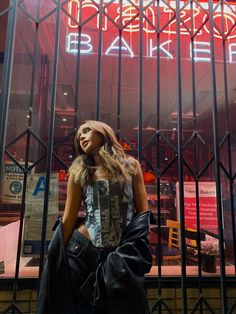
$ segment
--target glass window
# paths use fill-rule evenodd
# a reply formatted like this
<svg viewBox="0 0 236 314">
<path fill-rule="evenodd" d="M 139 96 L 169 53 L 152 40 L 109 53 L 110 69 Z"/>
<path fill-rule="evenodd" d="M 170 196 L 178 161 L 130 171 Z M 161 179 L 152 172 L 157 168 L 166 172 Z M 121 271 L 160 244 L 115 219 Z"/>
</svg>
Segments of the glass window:
<svg viewBox="0 0 236 314">
<path fill-rule="evenodd" d="M 235 186 L 234 182 L 235 164 L 235 53 L 235 10 L 229 11 L 229 7 L 235 8 L 234 4 L 223 5 L 223 14 L 220 7 L 215 9 L 213 34 L 211 34 L 212 26 L 208 17 L 209 8 L 207 1 L 194 2 L 193 8 L 181 2 L 181 25 L 177 26 L 175 1 L 144 1 L 145 5 L 140 12 L 138 4 L 126 1 L 121 5 L 116 1 L 104 1 L 104 9 L 100 15 L 100 1 L 70 1 L 57 8 L 56 1 L 41 1 L 37 8 L 30 0 L 18 3 L 16 29 L 10 91 L 9 112 L 7 121 L 6 152 L 4 159 L 4 177 L 0 210 L 0 235 L 0 261 L 4 262 L 3 277 L 11 277 L 14 272 L 21 215 L 25 215 L 20 256 L 20 277 L 37 277 L 41 244 L 42 221 L 47 163 L 47 152 L 52 151 L 50 186 L 46 240 L 47 246 L 52 234 L 52 228 L 57 218 L 62 216 L 66 197 L 67 170 L 75 156 L 73 141 L 76 128 L 86 119 L 100 119 L 114 128 L 126 152 L 140 159 L 147 192 L 149 208 L 152 213 L 150 237 L 154 274 L 160 261 L 163 266 L 163 275 L 180 275 L 181 250 L 171 259 L 161 249 L 167 246 L 172 228 L 171 221 L 175 223 L 177 250 L 181 239 L 180 224 L 183 219 L 186 231 L 186 256 L 187 274 L 198 276 L 198 269 L 200 252 L 214 253 L 216 257 L 216 270 L 219 275 L 219 227 L 222 223 L 225 248 L 226 274 L 233 274 L 235 261 L 233 246 L 235 239 L 233 224 L 235 220 Z M 7 13 L 1 15 L 6 7 L 2 0 L 0 4 L 0 37 L 0 89 L 2 85 L 2 69 L 6 35 Z M 216 151 L 219 161 L 220 186 L 216 185 L 215 165 Z M 222 214 L 217 204 L 217 192 L 222 202 Z M 143 19 L 140 27 L 140 13 Z"/>
</svg>

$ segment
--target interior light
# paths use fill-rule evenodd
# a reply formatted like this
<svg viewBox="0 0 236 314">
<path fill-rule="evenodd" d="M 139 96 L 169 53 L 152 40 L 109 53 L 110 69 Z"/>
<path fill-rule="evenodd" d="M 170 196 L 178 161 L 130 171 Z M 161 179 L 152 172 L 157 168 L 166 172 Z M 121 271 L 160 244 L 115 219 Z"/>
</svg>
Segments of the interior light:
<svg viewBox="0 0 236 314">
<path fill-rule="evenodd" d="M 62 118 L 62 121 L 65 122 L 68 120 L 66 118 Z"/>
<path fill-rule="evenodd" d="M 64 95 L 67 96 L 69 94 L 66 92 L 64 92 Z"/>
</svg>

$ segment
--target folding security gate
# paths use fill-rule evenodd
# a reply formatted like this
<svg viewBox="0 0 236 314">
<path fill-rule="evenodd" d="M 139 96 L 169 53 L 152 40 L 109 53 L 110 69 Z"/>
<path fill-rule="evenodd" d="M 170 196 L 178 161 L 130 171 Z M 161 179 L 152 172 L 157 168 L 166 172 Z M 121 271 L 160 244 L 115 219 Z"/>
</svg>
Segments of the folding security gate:
<svg viewBox="0 0 236 314">
<path fill-rule="evenodd" d="M 23 175 L 22 186 L 12 185 L 12 193 L 16 194 L 22 189 L 20 202 L 6 201 L 3 196 L 0 206 L 1 213 L 15 211 L 19 214 L 18 245 L 16 255 L 13 301 L 10 308 L 4 313 L 20 313 L 16 301 L 20 270 L 20 264 L 23 243 L 22 239 L 27 195 L 27 179 L 30 173 L 45 175 L 45 190 L 41 213 L 42 225 L 39 255 L 39 279 L 45 262 L 50 195 L 50 181 L 53 173 L 64 175 L 74 157 L 73 140 L 76 130 L 82 121 L 90 119 L 102 120 L 113 127 L 126 151 L 140 160 L 148 187 L 152 181 L 155 197 L 154 215 L 157 235 L 162 234 L 167 217 L 174 218 L 180 222 L 181 262 L 181 271 L 178 279 L 181 283 L 182 295 L 182 312 L 215 313 L 203 293 L 204 279 L 201 264 L 201 236 L 202 226 L 200 193 L 202 182 L 214 182 L 216 208 L 214 219 L 216 223 L 216 235 L 219 251 L 219 272 L 217 277 L 220 284 L 222 313 L 235 313 L 236 301 L 229 304 L 227 292 L 229 281 L 235 283 L 236 266 L 235 181 L 236 172 L 235 155 L 235 118 L 236 6 L 233 2 L 225 1 L 115 0 L 111 1 L 83 0 L 60 1 L 0 0 L 1 45 L 0 58 L 0 87 L 1 129 L 0 146 L 1 182 L 5 181 L 7 164 L 16 165 Z M 187 301 L 191 279 L 187 271 L 186 222 L 186 182 L 191 182 L 195 195 L 195 216 L 194 221 L 196 233 L 197 270 L 196 274 L 199 298 L 191 307 Z M 153 279 L 158 289 L 157 301 L 152 309 L 153 313 L 172 312 L 162 294 L 163 280 L 162 240 L 159 235 L 156 245 L 157 274 Z M 59 211 L 63 211 L 63 202 L 59 202 Z M 231 277 L 227 273 L 227 266 L 231 267 Z"/>
</svg>

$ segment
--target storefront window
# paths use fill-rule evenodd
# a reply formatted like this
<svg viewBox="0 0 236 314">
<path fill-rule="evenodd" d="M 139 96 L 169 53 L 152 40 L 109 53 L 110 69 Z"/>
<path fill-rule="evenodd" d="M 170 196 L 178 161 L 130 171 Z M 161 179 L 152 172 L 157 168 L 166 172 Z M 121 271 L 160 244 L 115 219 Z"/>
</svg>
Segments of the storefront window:
<svg viewBox="0 0 236 314">
<path fill-rule="evenodd" d="M 226 268 L 227 275 L 234 273 L 235 212 L 231 209 L 234 202 L 235 143 L 234 139 L 235 93 L 235 17 L 234 4 L 215 7 L 213 34 L 207 1 L 193 1 L 193 7 L 185 1 L 180 1 L 181 23 L 179 28 L 176 21 L 176 1 L 145 1 L 141 9 L 137 1 L 131 2 L 105 1 L 102 12 L 100 1 L 75 1 L 61 2 L 61 8 L 55 1 L 40 1 L 37 7 L 31 0 L 18 3 L 6 138 L 6 153 L 4 157 L 4 178 L 2 187 L 0 231 L 0 260 L 3 264 L 1 278 L 14 276 L 19 231 L 22 214 L 24 219 L 20 257 L 20 277 L 38 277 L 39 256 L 41 251 L 41 238 L 46 174 L 48 162 L 47 154 L 52 148 L 52 155 L 46 241 L 47 246 L 52 234 L 52 228 L 57 218 L 62 216 L 66 197 L 67 171 L 74 157 L 73 140 L 76 128 L 83 120 L 98 119 L 112 125 L 127 153 L 140 159 L 147 192 L 149 207 L 152 213 L 150 236 L 154 273 L 159 262 L 163 265 L 163 275 L 180 275 L 181 253 L 180 243 L 181 235 L 180 223 L 184 216 L 186 233 L 186 259 L 187 273 L 198 277 L 198 268 L 200 251 L 216 254 L 216 271 L 219 275 L 219 217 L 222 217 Z M 167 245 L 171 231 L 170 220 L 176 223 L 179 256 L 170 258 L 166 255 L 158 256 L 162 248 Z M 218 151 L 220 167 L 222 216 L 217 209 L 217 190 L 215 170 L 215 137 L 219 144 Z M 2 84 L 2 70 L 5 40 L 0 40 L 0 84 Z M 0 29 L 1 38 L 5 38 L 7 23 L 7 13 L 0 16 L 0 24 L 6 26 Z M 180 202 L 181 185 L 184 191 L 184 200 Z M 217 109 L 215 121 L 212 113 L 214 105 Z M 217 136 L 213 126 L 217 121 Z M 144 19 L 140 27 L 140 13 Z M 214 52 L 210 45 L 214 38 Z M 6 8 L 0 6 L 0 13 Z M 181 159 L 183 170 L 181 174 Z"/>
</svg>

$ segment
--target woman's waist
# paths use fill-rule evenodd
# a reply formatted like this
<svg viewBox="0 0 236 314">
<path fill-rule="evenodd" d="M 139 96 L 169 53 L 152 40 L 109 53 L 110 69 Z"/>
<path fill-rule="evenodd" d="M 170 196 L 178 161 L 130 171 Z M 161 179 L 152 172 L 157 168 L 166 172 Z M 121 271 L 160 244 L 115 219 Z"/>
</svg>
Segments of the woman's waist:
<svg viewBox="0 0 236 314">
<path fill-rule="evenodd" d="M 91 241 L 91 238 L 89 233 L 85 225 L 84 224 L 80 224 L 78 228 L 77 227 L 77 231 L 81 234 L 86 238 Z"/>
<path fill-rule="evenodd" d="M 92 233 L 91 230 L 87 228 L 85 224 L 81 224 L 77 229 L 75 229 L 72 235 L 74 237 L 77 239 L 79 239 L 87 245 L 90 245 L 90 241 L 95 248 L 101 249 L 105 249 L 108 248 L 117 247 L 118 243 L 117 242 L 114 246 L 114 241 L 108 241 L 110 240 L 103 242 L 105 241 L 95 241 L 94 236 L 95 238 L 95 234 L 94 229 Z M 102 233 L 100 230 L 100 232 L 100 236 Z M 96 234 L 97 235 L 99 232 L 96 233 Z M 102 237 L 98 237 L 100 238 Z"/>
<path fill-rule="evenodd" d="M 115 250 L 118 246 L 109 246 L 99 247 L 94 245 L 90 239 L 89 239 L 82 233 L 79 230 L 75 229 L 71 237 L 66 246 L 66 250 L 72 254 L 76 254 L 82 250 L 83 250 L 90 260 L 93 259 L 97 261 L 98 261 L 102 260 L 106 258 L 108 254 Z"/>
</svg>

